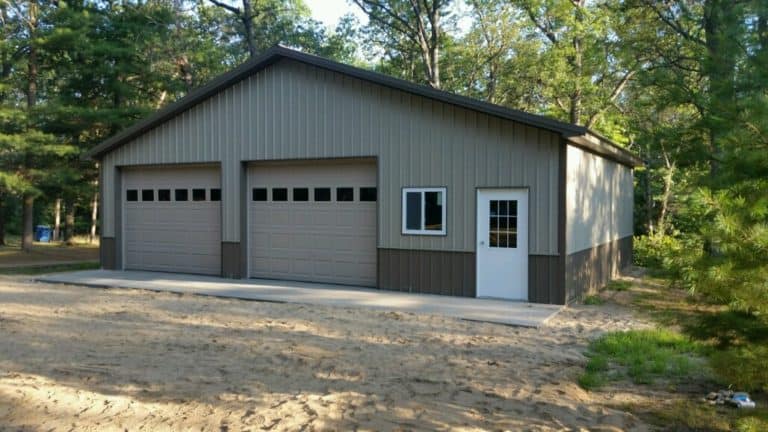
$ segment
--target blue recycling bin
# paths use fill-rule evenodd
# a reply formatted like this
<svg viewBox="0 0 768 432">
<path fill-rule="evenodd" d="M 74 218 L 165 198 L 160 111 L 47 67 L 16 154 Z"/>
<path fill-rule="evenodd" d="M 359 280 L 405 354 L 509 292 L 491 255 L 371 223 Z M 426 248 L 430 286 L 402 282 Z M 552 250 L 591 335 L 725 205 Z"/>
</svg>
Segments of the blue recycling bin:
<svg viewBox="0 0 768 432">
<path fill-rule="evenodd" d="M 34 236 L 34 240 L 38 242 L 50 242 L 52 237 L 52 231 L 51 227 L 43 225 L 39 225 L 35 227 Z"/>
</svg>

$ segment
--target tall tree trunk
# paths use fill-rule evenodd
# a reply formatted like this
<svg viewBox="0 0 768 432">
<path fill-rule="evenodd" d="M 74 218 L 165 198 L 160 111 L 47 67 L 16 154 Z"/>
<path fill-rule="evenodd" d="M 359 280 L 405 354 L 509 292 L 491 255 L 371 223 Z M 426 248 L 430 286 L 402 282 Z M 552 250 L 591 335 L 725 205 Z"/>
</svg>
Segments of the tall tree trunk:
<svg viewBox="0 0 768 432">
<path fill-rule="evenodd" d="M 669 205 L 672 195 L 672 190 L 674 183 L 674 176 L 676 169 L 675 165 L 667 160 L 666 165 L 667 169 L 663 178 L 664 185 L 663 186 L 663 192 L 661 197 L 659 217 L 657 223 L 658 235 L 666 235 L 668 231 L 667 223 L 668 224 L 667 220 Z"/>
<path fill-rule="evenodd" d="M 71 201 L 65 204 L 65 224 L 64 241 L 68 244 L 72 244 L 74 235 L 75 221 L 75 205 L 73 201 Z"/>
<path fill-rule="evenodd" d="M 241 18 L 244 27 L 245 35 L 244 35 L 246 39 L 250 58 L 255 58 L 257 55 L 257 49 L 255 44 L 253 26 L 253 19 L 254 17 L 250 0 L 243 0 L 243 12 Z"/>
<path fill-rule="evenodd" d="M 29 0 L 29 11 L 28 24 L 30 32 L 29 48 L 27 70 L 27 107 L 30 112 L 34 109 L 37 99 L 37 80 L 38 76 L 37 49 L 34 40 L 37 28 L 37 4 L 35 0 Z M 23 206 L 22 251 L 30 251 L 33 243 L 33 222 L 34 196 L 28 191 L 23 197 Z M 29 167 L 30 163 L 25 165 Z"/>
<path fill-rule="evenodd" d="M 33 223 L 34 201 L 34 196 L 30 194 L 26 194 L 23 196 L 22 215 L 22 224 L 23 222 L 21 249 L 26 252 L 31 251 L 33 243 Z"/>
<path fill-rule="evenodd" d="M 5 239 L 5 200 L 7 195 L 4 192 L 0 191 L 0 246 L 6 246 Z"/>
<path fill-rule="evenodd" d="M 739 27 L 739 19 L 733 4 L 730 0 L 708 0 L 705 5 L 704 22 L 705 39 L 707 54 L 704 66 L 708 76 L 709 93 L 708 122 L 711 154 L 710 167 L 710 175 L 714 177 L 717 173 L 722 155 L 722 140 L 732 129 L 736 123 L 735 88 L 736 56 L 739 50 L 738 43 L 730 33 Z"/>
<path fill-rule="evenodd" d="M 54 214 L 54 224 L 53 237 L 53 241 L 59 241 L 61 238 L 61 217 L 62 199 L 58 197 L 55 201 Z"/>
<path fill-rule="evenodd" d="M 91 225 L 89 235 L 89 243 L 92 244 L 96 236 L 98 217 L 98 199 L 99 195 L 97 191 L 93 196 L 91 214 Z"/>
</svg>

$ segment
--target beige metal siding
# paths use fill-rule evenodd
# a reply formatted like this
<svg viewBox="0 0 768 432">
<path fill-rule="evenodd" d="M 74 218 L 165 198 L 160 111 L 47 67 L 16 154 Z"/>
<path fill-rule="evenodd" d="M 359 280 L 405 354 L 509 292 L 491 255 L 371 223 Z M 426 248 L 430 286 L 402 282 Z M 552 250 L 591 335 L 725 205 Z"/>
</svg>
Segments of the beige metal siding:
<svg viewBox="0 0 768 432">
<path fill-rule="evenodd" d="M 567 149 L 566 228 L 566 248 L 568 254 L 588 249 L 615 241 L 633 234 L 633 174 L 630 168 L 570 145 Z"/>
<path fill-rule="evenodd" d="M 557 224 L 558 134 L 431 100 L 292 61 L 283 60 L 233 86 L 105 156 L 105 196 L 110 196 L 115 166 L 167 163 L 222 162 L 223 241 L 240 241 L 240 161 L 374 156 L 378 161 L 380 192 L 378 248 L 468 251 L 475 250 L 475 187 L 530 187 L 530 253 L 544 255 L 557 254 Z M 400 232 L 400 188 L 408 186 L 445 186 L 448 190 L 447 237 L 403 236 Z M 114 207 L 105 202 L 104 236 L 114 235 Z"/>
</svg>

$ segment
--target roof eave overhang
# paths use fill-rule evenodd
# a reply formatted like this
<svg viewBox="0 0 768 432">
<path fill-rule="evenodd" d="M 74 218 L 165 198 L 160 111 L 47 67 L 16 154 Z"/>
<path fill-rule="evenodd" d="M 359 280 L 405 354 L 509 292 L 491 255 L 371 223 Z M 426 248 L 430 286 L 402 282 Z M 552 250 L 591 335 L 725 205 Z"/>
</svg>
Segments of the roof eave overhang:
<svg viewBox="0 0 768 432">
<path fill-rule="evenodd" d="M 639 167 L 644 165 L 643 161 L 638 157 L 629 151 L 620 147 L 611 141 L 592 131 L 582 134 L 566 135 L 566 138 L 570 144 L 598 155 L 605 158 L 633 168 Z"/>
</svg>

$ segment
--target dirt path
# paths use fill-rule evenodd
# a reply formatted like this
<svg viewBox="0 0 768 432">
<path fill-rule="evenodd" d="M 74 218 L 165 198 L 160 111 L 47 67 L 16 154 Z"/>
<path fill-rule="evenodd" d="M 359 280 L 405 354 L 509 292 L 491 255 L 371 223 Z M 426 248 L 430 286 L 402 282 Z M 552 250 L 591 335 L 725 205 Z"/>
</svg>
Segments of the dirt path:
<svg viewBox="0 0 768 432">
<path fill-rule="evenodd" d="M 0 429 L 25 430 L 294 430 L 425 430 L 444 429 L 479 430 L 649 430 L 612 400 L 583 391 L 574 383 L 586 360 L 582 355 L 588 340 L 601 332 L 647 325 L 619 306 L 587 306 L 567 309 L 543 329 L 526 329 L 462 321 L 440 317 L 337 308 L 261 303 L 129 290 L 106 290 L 28 283 L 19 278 L 0 278 Z"/>
</svg>

